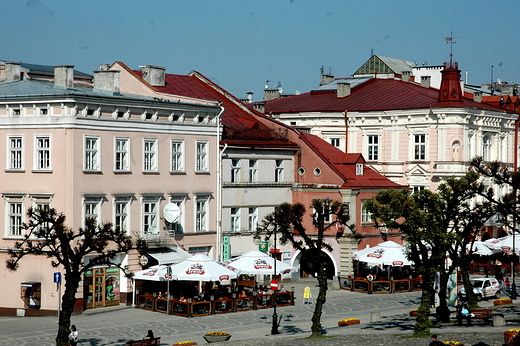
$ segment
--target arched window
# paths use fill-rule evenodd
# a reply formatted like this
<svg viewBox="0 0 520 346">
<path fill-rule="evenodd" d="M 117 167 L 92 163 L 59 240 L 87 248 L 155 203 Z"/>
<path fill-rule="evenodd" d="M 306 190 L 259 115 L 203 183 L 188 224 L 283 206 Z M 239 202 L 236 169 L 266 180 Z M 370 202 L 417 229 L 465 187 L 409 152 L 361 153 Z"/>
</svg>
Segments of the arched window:
<svg viewBox="0 0 520 346">
<path fill-rule="evenodd" d="M 490 139 L 488 135 L 485 135 L 483 138 L 482 146 L 483 144 L 482 151 L 482 157 L 484 161 L 488 161 L 489 159 L 489 155 L 490 143 Z"/>
</svg>

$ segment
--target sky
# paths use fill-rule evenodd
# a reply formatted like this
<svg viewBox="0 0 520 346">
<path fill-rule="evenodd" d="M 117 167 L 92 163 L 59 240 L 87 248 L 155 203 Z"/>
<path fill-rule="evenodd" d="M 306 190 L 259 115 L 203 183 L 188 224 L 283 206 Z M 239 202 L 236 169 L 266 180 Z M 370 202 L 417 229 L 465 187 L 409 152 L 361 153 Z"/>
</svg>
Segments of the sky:
<svg viewBox="0 0 520 346">
<path fill-rule="evenodd" d="M 91 73 L 101 65 L 121 61 L 134 70 L 143 65 L 164 66 L 167 73 L 186 74 L 193 70 L 198 71 L 238 98 L 245 98 L 248 92 L 254 92 L 254 101 L 261 101 L 266 80 L 272 89 L 280 82 L 285 93 L 307 92 L 319 86 L 321 68 L 337 77 L 349 77 L 373 54 L 432 65 L 441 65 L 450 59 L 450 47 L 463 75 L 468 71 L 468 83 L 478 85 L 498 79 L 520 83 L 520 13 L 517 0 L 490 1 L 486 0 L 414 0 L 188 0 L 0 0 L 0 60 L 49 65 L 73 65 L 82 72 Z M 447 44 L 445 38 L 454 36 L 453 45 Z"/>
</svg>

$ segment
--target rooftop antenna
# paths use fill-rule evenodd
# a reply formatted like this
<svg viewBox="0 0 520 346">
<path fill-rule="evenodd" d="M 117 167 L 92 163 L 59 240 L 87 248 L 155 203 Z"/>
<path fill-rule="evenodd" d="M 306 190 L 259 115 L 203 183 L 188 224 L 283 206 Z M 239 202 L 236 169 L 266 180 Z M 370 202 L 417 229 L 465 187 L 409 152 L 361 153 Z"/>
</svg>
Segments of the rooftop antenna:
<svg viewBox="0 0 520 346">
<path fill-rule="evenodd" d="M 266 80 L 265 88 L 266 90 L 269 89 L 269 85 L 267 84 L 271 81 L 270 80 Z"/>
<path fill-rule="evenodd" d="M 446 41 L 447 44 L 450 44 L 450 64 L 451 66 L 453 55 L 453 45 L 457 43 L 458 42 L 453 40 L 456 38 L 461 38 L 459 37 L 455 37 L 453 36 L 453 32 L 451 31 L 449 37 L 444 37 Z"/>
</svg>

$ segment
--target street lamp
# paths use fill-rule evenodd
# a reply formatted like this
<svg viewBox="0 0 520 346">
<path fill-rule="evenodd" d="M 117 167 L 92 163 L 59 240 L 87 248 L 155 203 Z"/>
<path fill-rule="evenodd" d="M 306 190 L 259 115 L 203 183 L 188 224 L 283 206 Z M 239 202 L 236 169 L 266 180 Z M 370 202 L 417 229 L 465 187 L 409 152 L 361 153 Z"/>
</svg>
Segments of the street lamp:
<svg viewBox="0 0 520 346">
<path fill-rule="evenodd" d="M 278 325 L 278 320 L 276 300 L 276 290 L 273 290 L 273 305 L 272 326 L 271 333 L 272 335 L 279 334 Z M 273 281 L 275 278 L 277 273 L 276 268 L 277 258 L 276 260 L 276 255 L 277 243 L 276 245 L 277 237 L 277 232 L 276 234 L 277 226 L 276 228 L 275 226 L 273 235 L 274 237 L 274 243 L 273 260 L 274 264 L 273 265 L 274 270 L 273 277 Z M 253 237 L 253 240 L 254 244 L 259 245 L 261 241 L 261 238 L 258 234 Z"/>
<path fill-rule="evenodd" d="M 512 241 L 513 249 L 513 256 L 511 268 L 512 281 L 511 290 L 511 299 L 516 300 L 517 298 L 516 288 L 515 277 L 515 269 L 516 255 L 515 244 L 516 232 L 514 228 L 513 229 L 513 243 Z"/>
</svg>

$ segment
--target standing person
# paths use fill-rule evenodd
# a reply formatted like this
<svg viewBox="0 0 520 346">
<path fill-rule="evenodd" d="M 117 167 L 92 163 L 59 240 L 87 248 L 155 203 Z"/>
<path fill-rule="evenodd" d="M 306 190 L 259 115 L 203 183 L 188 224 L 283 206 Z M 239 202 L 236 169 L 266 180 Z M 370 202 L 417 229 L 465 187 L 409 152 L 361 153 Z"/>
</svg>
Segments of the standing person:
<svg viewBox="0 0 520 346">
<path fill-rule="evenodd" d="M 69 339 L 69 345 L 72 346 L 76 346 L 78 341 L 78 332 L 75 325 L 71 325 L 71 331 L 68 337 Z"/>
<path fill-rule="evenodd" d="M 439 341 L 437 335 L 435 334 L 434 333 L 431 337 L 431 341 L 429 345 L 430 346 L 445 346 L 445 344 L 443 342 Z"/>
</svg>

